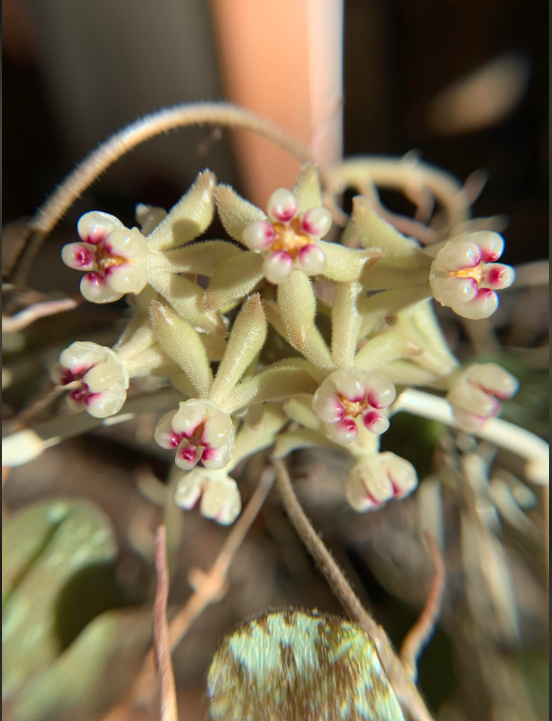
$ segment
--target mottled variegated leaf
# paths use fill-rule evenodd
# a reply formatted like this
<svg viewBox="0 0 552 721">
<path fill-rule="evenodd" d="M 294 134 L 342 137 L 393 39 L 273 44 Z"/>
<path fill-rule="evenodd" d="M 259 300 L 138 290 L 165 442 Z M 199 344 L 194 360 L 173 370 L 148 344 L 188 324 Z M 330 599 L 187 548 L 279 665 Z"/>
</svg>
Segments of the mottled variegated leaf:
<svg viewBox="0 0 552 721">
<path fill-rule="evenodd" d="M 208 675 L 209 714 L 211 721 L 304 721 L 319 719 L 329 721 L 405 721 L 395 694 L 381 665 L 374 642 L 369 635 L 353 622 L 313 611 L 290 610 L 270 613 L 250 620 L 225 637 L 214 657 Z"/>
</svg>

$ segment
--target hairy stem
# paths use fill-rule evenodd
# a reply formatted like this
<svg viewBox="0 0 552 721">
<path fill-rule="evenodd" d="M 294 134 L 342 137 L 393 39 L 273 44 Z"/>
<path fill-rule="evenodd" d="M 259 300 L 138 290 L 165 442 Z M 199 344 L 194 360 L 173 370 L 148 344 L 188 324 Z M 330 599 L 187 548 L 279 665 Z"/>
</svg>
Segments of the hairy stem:
<svg viewBox="0 0 552 721">
<path fill-rule="evenodd" d="M 225 103 L 206 103 L 202 104 L 183 104 L 147 115 L 113 135 L 85 158 L 46 201 L 28 223 L 27 228 L 30 232 L 29 239 L 14 267 L 13 280 L 17 283 L 24 283 L 31 264 L 45 238 L 77 198 L 112 164 L 138 145 L 151 138 L 179 127 L 206 124 L 247 129 L 264 137 L 278 145 L 302 162 L 313 161 L 313 156 L 307 148 L 270 122 L 247 110 Z"/>
<path fill-rule="evenodd" d="M 395 653 L 385 632 L 364 608 L 335 561 L 306 516 L 295 494 L 284 461 L 275 459 L 276 481 L 286 511 L 297 532 L 347 612 L 374 640 L 382 663 L 401 705 L 407 709 L 414 721 L 431 721 L 431 717 L 411 677 Z"/>
</svg>

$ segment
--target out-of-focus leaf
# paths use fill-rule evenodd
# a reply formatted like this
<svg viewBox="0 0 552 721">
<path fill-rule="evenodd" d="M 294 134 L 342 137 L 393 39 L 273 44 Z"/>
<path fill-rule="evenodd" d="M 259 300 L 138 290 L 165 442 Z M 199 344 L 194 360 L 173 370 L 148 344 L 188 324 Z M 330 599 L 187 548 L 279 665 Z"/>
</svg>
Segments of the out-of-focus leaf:
<svg viewBox="0 0 552 721">
<path fill-rule="evenodd" d="M 2 528 L 3 596 L 2 648 L 3 652 L 3 695 L 9 696 L 36 674 L 51 665 L 61 651 L 61 645 L 57 632 L 56 609 L 60 594 L 72 576 L 87 567 L 109 562 L 116 554 L 116 543 L 109 522 L 104 514 L 86 500 L 58 499 L 38 503 L 22 510 L 9 519 Z"/>
<path fill-rule="evenodd" d="M 107 710 L 122 694 L 136 675 L 148 646 L 151 634 L 151 612 L 147 611 L 111 610 L 99 616 L 91 622 L 68 649 L 48 668 L 31 681 L 17 700 L 13 709 L 13 721 L 45 721 L 52 719 L 59 721 L 77 721 Z"/>
</svg>

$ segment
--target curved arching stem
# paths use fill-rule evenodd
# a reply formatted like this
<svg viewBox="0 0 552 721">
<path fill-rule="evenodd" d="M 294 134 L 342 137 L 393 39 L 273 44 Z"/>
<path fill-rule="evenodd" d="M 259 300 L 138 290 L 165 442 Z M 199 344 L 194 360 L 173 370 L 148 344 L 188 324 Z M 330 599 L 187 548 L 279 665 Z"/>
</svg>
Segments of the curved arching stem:
<svg viewBox="0 0 552 721">
<path fill-rule="evenodd" d="M 44 240 L 77 198 L 111 165 L 141 143 L 160 134 L 177 128 L 194 125 L 213 125 L 239 128 L 249 130 L 278 145 L 301 162 L 314 161 L 312 153 L 303 145 L 272 123 L 245 109 L 226 103 L 205 103 L 201 104 L 183 104 L 149 114 L 114 134 L 92 152 L 75 168 L 49 197 L 27 224 L 27 241 L 15 265 L 12 278 L 15 283 L 24 283 L 31 264 Z M 325 171 L 321 168 L 321 177 L 324 184 Z"/>
</svg>

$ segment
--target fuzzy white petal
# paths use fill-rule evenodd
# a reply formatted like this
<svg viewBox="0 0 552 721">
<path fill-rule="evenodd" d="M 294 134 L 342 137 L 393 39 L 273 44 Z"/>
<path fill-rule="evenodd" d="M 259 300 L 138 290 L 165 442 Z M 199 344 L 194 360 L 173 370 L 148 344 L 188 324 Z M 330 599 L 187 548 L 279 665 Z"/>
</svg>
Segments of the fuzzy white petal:
<svg viewBox="0 0 552 721">
<path fill-rule="evenodd" d="M 86 409 L 89 414 L 98 418 L 105 418 L 119 412 L 123 406 L 126 399 L 126 391 L 123 383 L 114 383 L 103 391 L 89 395 L 86 401 Z"/>
<path fill-rule="evenodd" d="M 281 188 L 274 191 L 270 197 L 268 202 L 267 209 L 268 215 L 274 220 L 281 222 L 287 222 L 291 221 L 298 211 L 298 203 L 293 193 L 289 189 Z"/>
<path fill-rule="evenodd" d="M 68 266 L 74 269 L 87 271 L 96 269 L 96 256 L 95 247 L 87 243 L 72 243 L 64 246 L 61 253 L 62 261 Z"/>
<path fill-rule="evenodd" d="M 241 497 L 236 483 L 233 479 L 226 477 L 227 478 L 213 479 L 209 481 L 204 491 L 202 496 L 200 509 L 203 516 L 214 520 L 223 525 L 229 525 L 233 523 L 241 511 Z"/>
<path fill-rule="evenodd" d="M 468 302 L 472 300 L 477 296 L 478 290 L 478 285 L 475 279 L 470 277 L 466 278 L 462 278 L 453 276 L 442 278 L 435 278 L 433 281 L 433 289 L 435 297 L 442 305 L 450 306 Z"/>
<path fill-rule="evenodd" d="M 273 225 L 266 221 L 257 221 L 246 226 L 243 231 L 242 240 L 247 247 L 254 251 L 263 251 L 268 249 L 274 241 L 275 237 L 275 233 Z"/>
<path fill-rule="evenodd" d="M 466 303 L 456 304 L 451 305 L 454 312 L 463 317 L 474 320 L 478 320 L 489 317 L 495 312 L 499 304 L 499 300 L 497 295 L 494 291 L 486 289 L 480 289 L 476 297 L 472 300 Z"/>
<path fill-rule="evenodd" d="M 302 224 L 303 230 L 313 237 L 322 238 L 328 233 L 332 225 L 332 216 L 330 211 L 324 207 L 316 207 L 306 211 L 302 219 Z"/>
<path fill-rule="evenodd" d="M 124 375 L 122 365 L 111 359 L 107 361 L 96 365 L 87 372 L 82 379 L 92 393 L 96 393 L 104 390 L 116 383 L 124 383 Z"/>
<path fill-rule="evenodd" d="M 450 271 L 457 271 L 466 268 L 472 268 L 478 265 L 481 260 L 481 252 L 479 247 L 476 243 L 468 241 L 461 241 L 459 242 L 448 242 L 437 254 L 435 258 L 435 268 L 439 271 L 447 272 Z"/>
<path fill-rule="evenodd" d="M 291 273 L 293 265 L 293 261 L 290 255 L 282 251 L 278 251 L 269 254 L 265 259 L 263 265 L 263 272 L 267 280 L 274 284 L 278 284 L 286 280 Z"/>
<path fill-rule="evenodd" d="M 331 424 L 326 424 L 327 432 L 331 439 L 340 444 L 348 444 L 354 441 L 358 434 L 358 429 L 355 422 L 352 418 L 346 417 L 342 420 Z"/>
<path fill-rule="evenodd" d="M 91 211 L 80 217 L 77 226 L 77 231 L 82 240 L 96 244 L 108 234 L 115 229 L 124 227 L 120 220 L 114 216 L 100 211 Z"/>
<path fill-rule="evenodd" d="M 379 409 L 386 408 L 392 404 L 396 397 L 396 391 L 393 382 L 386 376 L 380 373 L 370 373 L 365 375 L 365 381 L 368 401 L 373 408 Z"/>
<path fill-rule="evenodd" d="M 466 236 L 466 240 L 477 244 L 481 251 L 483 262 L 488 263 L 495 262 L 503 254 L 505 242 L 501 235 L 492 231 L 479 231 Z"/>
<path fill-rule="evenodd" d="M 324 253 L 320 247 L 314 244 L 310 244 L 302 248 L 299 253 L 297 259 L 297 264 L 302 271 L 308 275 L 317 275 L 321 274 L 326 270 L 327 264 L 326 258 Z"/>
<path fill-rule="evenodd" d="M 104 277 L 99 273 L 94 272 L 87 274 L 81 279 L 80 286 L 81 293 L 86 300 L 95 303 L 104 303 L 113 302 L 121 298 L 124 294 L 113 289 Z"/>
</svg>

